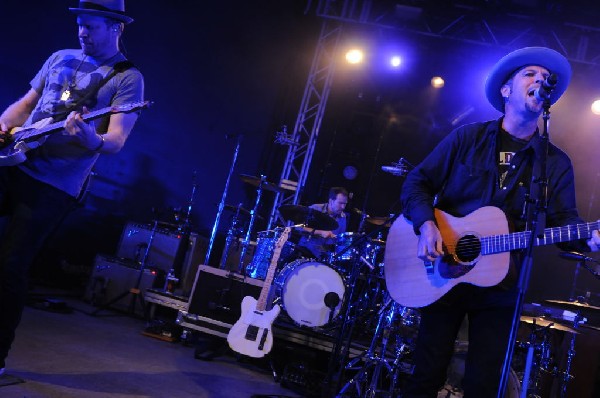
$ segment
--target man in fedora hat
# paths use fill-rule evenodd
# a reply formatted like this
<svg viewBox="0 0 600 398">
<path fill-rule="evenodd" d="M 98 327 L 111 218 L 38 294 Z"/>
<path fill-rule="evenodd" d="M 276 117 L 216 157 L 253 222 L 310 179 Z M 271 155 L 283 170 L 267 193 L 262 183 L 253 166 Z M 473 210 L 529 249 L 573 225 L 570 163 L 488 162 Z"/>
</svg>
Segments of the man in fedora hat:
<svg viewBox="0 0 600 398">
<path fill-rule="evenodd" d="M 503 210 L 514 231 L 525 231 L 527 215 L 531 210 L 527 204 L 527 195 L 539 189 L 532 181 L 535 168 L 544 146 L 538 126 L 545 102 L 552 105 L 566 91 L 571 75 L 571 68 L 566 58 L 552 49 L 541 47 L 527 47 L 512 52 L 502 58 L 492 69 L 486 81 L 485 91 L 490 104 L 504 115 L 497 120 L 469 124 L 457 128 L 444 138 L 422 162 L 408 174 L 403 185 L 402 202 L 405 216 L 412 221 L 414 230 L 419 236 L 415 255 L 423 261 L 435 264 L 444 253 L 444 243 L 434 215 L 434 207 L 457 217 L 465 217 L 483 206 L 494 206 Z M 421 309 L 421 319 L 414 359 L 415 368 L 406 385 L 403 397 L 437 397 L 438 391 L 444 384 L 459 330 L 465 317 L 468 321 L 468 350 L 462 387 L 465 397 L 476 398 L 496 397 L 498 390 L 518 293 L 516 282 L 523 252 L 512 252 L 510 270 L 504 280 L 496 286 L 484 287 L 460 282 L 439 299 Z M 562 151 L 549 142 L 547 160 L 547 193 L 546 224 L 550 227 L 581 223 L 576 207 L 573 171 L 570 158 Z M 576 240 L 567 244 L 568 249 L 581 251 L 598 250 L 600 235 L 594 230 L 589 240 Z"/>
<path fill-rule="evenodd" d="M 0 376 L 4 373 L 5 361 L 13 341 L 26 299 L 28 270 L 45 240 L 76 202 L 94 164 L 101 153 L 116 153 L 122 148 L 138 117 L 137 113 L 113 113 L 89 122 L 84 120 L 85 113 L 96 110 L 139 102 L 143 100 L 144 83 L 142 74 L 126 60 L 118 45 L 125 25 L 134 20 L 125 14 L 123 0 L 90 0 L 80 2 L 79 7 L 69 9 L 76 15 L 81 49 L 66 49 L 55 52 L 46 61 L 30 83 L 31 88 L 25 95 L 7 108 L 0 116 L 1 142 L 8 139 L 7 132 L 18 126 L 39 128 L 46 120 L 64 121 L 64 129 L 49 135 L 41 145 L 33 145 L 26 153 L 17 145 L 0 156 L 0 193 L 0 207 L 2 214 L 10 216 L 8 226 L 0 240 Z"/>
</svg>

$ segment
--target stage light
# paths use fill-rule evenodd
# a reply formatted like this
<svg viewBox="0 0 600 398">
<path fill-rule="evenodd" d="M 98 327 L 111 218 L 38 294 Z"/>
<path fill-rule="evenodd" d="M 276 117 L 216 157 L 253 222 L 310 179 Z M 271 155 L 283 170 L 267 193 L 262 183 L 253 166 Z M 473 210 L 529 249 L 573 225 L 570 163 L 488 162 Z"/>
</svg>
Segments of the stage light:
<svg viewBox="0 0 600 398">
<path fill-rule="evenodd" d="M 600 115 L 600 99 L 598 99 L 593 102 L 591 106 L 592 113 L 593 113 L 596 115 Z"/>
<path fill-rule="evenodd" d="M 355 180 L 358 175 L 358 170 L 355 166 L 349 165 L 348 165 L 344 167 L 343 172 L 343 176 L 348 180 Z"/>
<path fill-rule="evenodd" d="M 395 68 L 399 67 L 401 65 L 402 61 L 401 57 L 396 55 L 397 56 L 392 56 L 390 59 L 390 65 Z"/>
<path fill-rule="evenodd" d="M 436 76 L 431 79 L 431 83 L 432 87 L 436 88 L 440 88 L 444 87 L 445 82 L 444 82 L 443 78 L 439 77 L 440 76 Z"/>
<path fill-rule="evenodd" d="M 345 57 L 348 63 L 353 64 L 357 64 L 362 62 L 364 57 L 364 55 L 362 51 L 358 49 L 352 49 L 347 52 Z"/>
</svg>

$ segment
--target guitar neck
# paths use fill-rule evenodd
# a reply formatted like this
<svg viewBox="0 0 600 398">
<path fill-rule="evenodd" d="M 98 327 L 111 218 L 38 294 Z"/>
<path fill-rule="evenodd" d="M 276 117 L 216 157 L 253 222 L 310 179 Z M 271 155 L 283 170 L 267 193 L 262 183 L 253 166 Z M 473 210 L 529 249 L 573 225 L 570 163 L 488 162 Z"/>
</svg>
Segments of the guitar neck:
<svg viewBox="0 0 600 398">
<path fill-rule="evenodd" d="M 570 225 L 545 229 L 542 237 L 534 237 L 534 246 L 540 246 L 590 238 L 593 230 L 599 230 L 600 222 L 596 221 L 587 223 Z M 500 235 L 489 236 L 482 239 L 481 242 L 482 246 L 481 250 L 482 254 L 492 254 L 526 248 L 530 240 L 532 231 L 525 231 L 515 233 Z"/>
<path fill-rule="evenodd" d="M 22 141 L 27 142 L 35 141 L 43 137 L 63 129 L 64 125 L 64 121 L 58 121 L 60 122 L 55 122 L 38 129 L 32 130 L 30 135 L 28 134 L 22 138 Z M 82 115 L 82 119 L 87 122 L 96 119 L 112 112 L 112 107 L 107 107 L 98 110 L 87 113 Z"/>
<path fill-rule="evenodd" d="M 265 311 L 267 304 L 267 300 L 269 292 L 274 276 L 281 252 L 283 246 L 287 240 L 291 229 L 291 227 L 286 227 L 277 241 L 274 249 L 272 258 L 270 262 L 269 268 L 266 276 L 264 282 L 260 295 L 257 301 L 256 310 L 259 311 Z"/>
</svg>

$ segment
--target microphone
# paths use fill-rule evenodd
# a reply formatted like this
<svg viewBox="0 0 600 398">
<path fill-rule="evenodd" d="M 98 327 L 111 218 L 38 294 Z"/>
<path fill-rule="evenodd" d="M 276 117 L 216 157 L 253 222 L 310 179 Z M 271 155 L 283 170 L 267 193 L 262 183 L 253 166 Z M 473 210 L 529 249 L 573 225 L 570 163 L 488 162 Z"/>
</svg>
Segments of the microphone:
<svg viewBox="0 0 600 398">
<path fill-rule="evenodd" d="M 550 74 L 546 79 L 542 81 L 541 86 L 534 90 L 534 94 L 535 98 L 539 101 L 544 101 L 548 99 L 556 86 L 558 81 L 558 78 L 556 74 Z"/>
<path fill-rule="evenodd" d="M 340 296 L 335 292 L 328 292 L 324 297 L 324 301 L 325 305 L 333 311 L 339 303 L 340 301 Z"/>
<path fill-rule="evenodd" d="M 340 302 L 340 296 L 335 292 L 328 292 L 324 297 L 324 302 L 326 306 L 330 309 L 329 313 L 328 322 L 331 323 L 333 319 L 335 309 Z"/>
<path fill-rule="evenodd" d="M 572 251 L 568 251 L 570 252 L 563 252 L 559 253 L 559 256 L 565 259 L 571 260 L 574 261 L 590 261 L 594 262 L 596 261 L 592 258 L 584 255 L 584 254 L 578 252 Z"/>
</svg>

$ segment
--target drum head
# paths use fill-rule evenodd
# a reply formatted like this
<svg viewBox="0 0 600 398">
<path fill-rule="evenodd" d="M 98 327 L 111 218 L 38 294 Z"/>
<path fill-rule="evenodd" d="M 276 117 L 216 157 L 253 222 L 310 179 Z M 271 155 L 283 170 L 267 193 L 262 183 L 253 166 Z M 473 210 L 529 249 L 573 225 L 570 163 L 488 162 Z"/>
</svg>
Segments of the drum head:
<svg viewBox="0 0 600 398">
<path fill-rule="evenodd" d="M 337 271 L 327 265 L 315 261 L 305 260 L 291 263 L 285 266 L 276 280 L 276 284 L 280 286 L 280 295 L 282 299 L 284 309 L 287 313 L 297 324 L 312 327 L 324 326 L 339 313 L 345 293 L 345 287 L 343 279 Z M 327 305 L 334 306 L 333 311 Z"/>
</svg>

